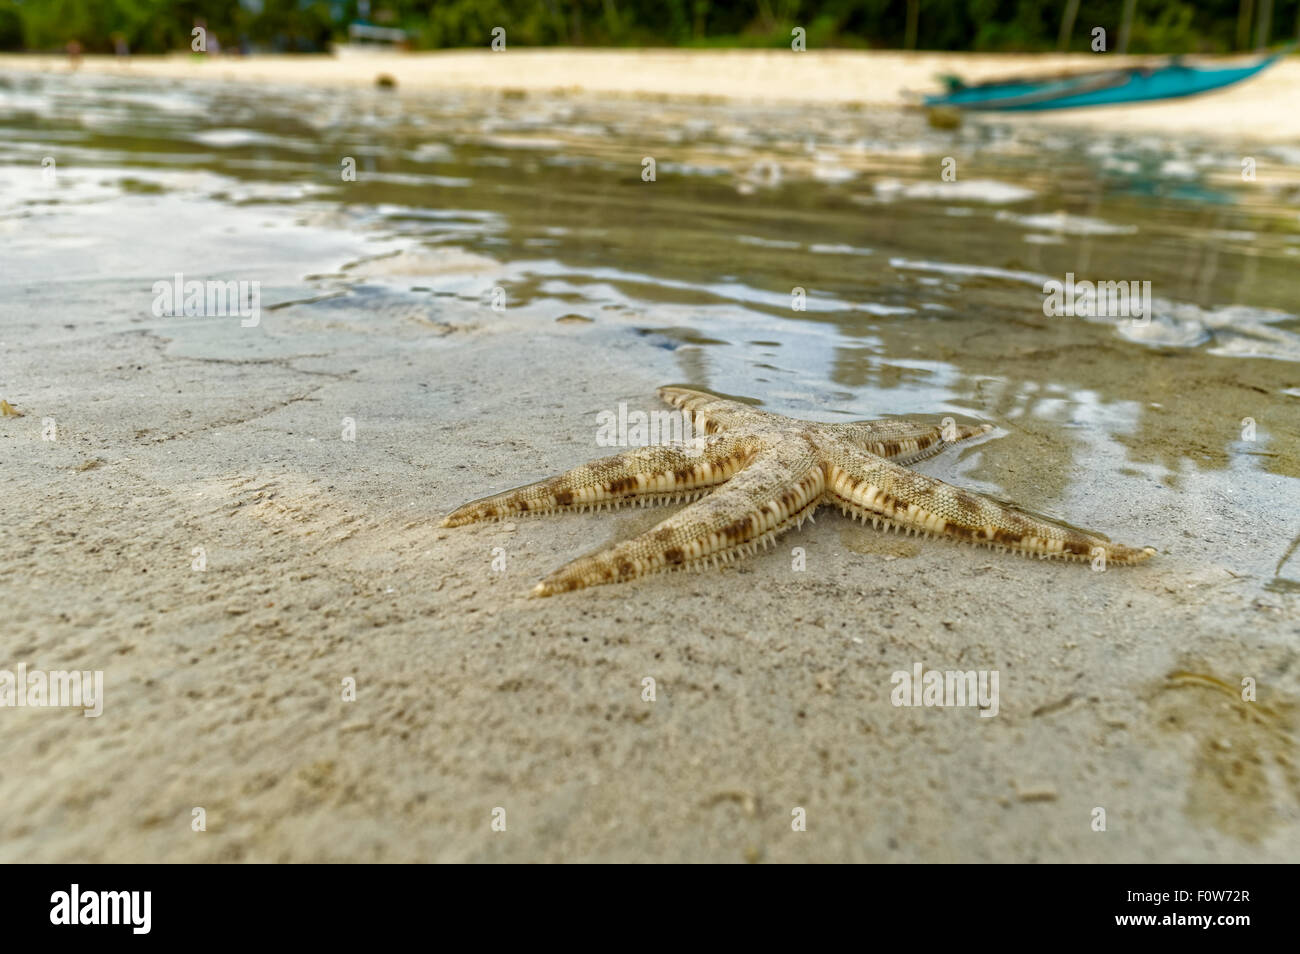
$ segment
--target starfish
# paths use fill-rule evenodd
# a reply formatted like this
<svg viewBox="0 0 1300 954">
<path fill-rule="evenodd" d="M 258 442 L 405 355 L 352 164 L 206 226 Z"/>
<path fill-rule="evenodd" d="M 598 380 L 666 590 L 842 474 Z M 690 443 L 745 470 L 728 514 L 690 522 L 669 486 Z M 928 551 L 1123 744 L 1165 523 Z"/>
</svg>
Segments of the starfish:
<svg viewBox="0 0 1300 954">
<path fill-rule="evenodd" d="M 545 596 L 595 585 L 627 581 L 660 571 L 727 563 L 767 547 L 777 536 L 809 519 L 820 503 L 839 507 L 845 514 L 895 532 L 945 537 L 1020 554 L 1125 565 L 1143 562 L 1157 551 L 1114 544 L 1105 537 L 1027 513 L 1011 505 L 950 485 L 908 468 L 951 445 L 986 433 L 991 427 L 884 420 L 831 424 L 802 421 L 687 388 L 661 387 L 658 396 L 689 414 L 694 430 L 707 435 L 693 442 L 639 447 L 595 461 L 555 477 L 467 503 L 444 518 L 444 528 L 515 515 L 694 501 L 643 534 L 570 562 L 537 584 L 531 595 Z"/>
</svg>

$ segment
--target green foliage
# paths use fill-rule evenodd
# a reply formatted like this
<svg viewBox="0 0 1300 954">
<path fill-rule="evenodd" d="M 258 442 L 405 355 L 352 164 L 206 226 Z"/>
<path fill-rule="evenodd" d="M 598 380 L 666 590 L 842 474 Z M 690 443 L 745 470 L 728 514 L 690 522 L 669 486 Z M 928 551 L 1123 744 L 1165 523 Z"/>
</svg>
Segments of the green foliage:
<svg viewBox="0 0 1300 954">
<path fill-rule="evenodd" d="M 793 27 L 805 27 L 808 48 L 902 47 L 906 32 L 908 0 L 370 0 L 370 21 L 407 30 L 414 48 L 487 47 L 495 27 L 505 28 L 508 47 L 557 45 L 580 46 L 789 46 Z M 189 49 L 190 30 L 201 21 L 223 46 L 267 50 L 317 50 L 346 39 L 348 24 L 358 19 L 358 0 L 0 0 L 0 47 L 57 50 L 76 39 L 89 52 L 112 52 L 114 35 L 121 35 L 134 53 Z M 1028 51 L 1055 49 L 1066 0 L 918 0 L 917 48 L 945 50 Z M 1237 19 L 1243 0 L 1139 0 L 1130 43 L 1130 52 L 1228 51 L 1235 45 Z M 1087 51 L 1093 27 L 1105 27 L 1111 50 L 1118 38 L 1124 0 L 1088 0 L 1081 5 L 1070 39 L 1070 49 Z M 1289 39 L 1300 8 L 1300 0 L 1274 0 L 1272 42 Z"/>
<path fill-rule="evenodd" d="M 1186 53 L 1210 48 L 1225 49 L 1223 43 L 1215 43 L 1212 37 L 1200 39 L 1193 27 L 1195 8 L 1188 4 L 1171 2 L 1153 19 L 1135 20 L 1129 49 L 1135 53 L 1163 52 L 1168 53 Z"/>
<path fill-rule="evenodd" d="M 0 0 L 0 51 L 22 50 L 24 43 L 23 20 L 16 4 L 7 0 Z"/>
</svg>

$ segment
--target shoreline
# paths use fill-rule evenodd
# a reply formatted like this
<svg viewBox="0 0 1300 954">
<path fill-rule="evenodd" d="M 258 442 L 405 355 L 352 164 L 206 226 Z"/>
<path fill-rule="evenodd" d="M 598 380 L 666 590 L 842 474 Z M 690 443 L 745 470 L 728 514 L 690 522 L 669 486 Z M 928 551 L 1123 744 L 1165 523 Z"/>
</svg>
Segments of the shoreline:
<svg viewBox="0 0 1300 954">
<path fill-rule="evenodd" d="M 352 51 L 340 54 L 300 54 L 207 58 L 185 53 L 119 59 L 105 55 L 84 57 L 79 69 L 90 74 L 149 79 L 192 79 L 321 86 L 372 86 L 381 73 L 393 78 L 399 91 L 450 90 L 534 95 L 583 94 L 898 108 L 907 107 L 921 93 L 938 89 L 936 75 L 956 72 L 971 82 L 1020 73 L 1095 70 L 1101 62 L 1097 54 L 996 54 L 878 51 L 812 51 L 797 54 L 779 50 L 584 49 L 548 48 L 503 51 L 469 50 L 417 53 Z M 1256 142 L 1284 142 L 1300 138 L 1300 113 L 1291 108 L 1300 85 L 1300 58 L 1291 57 L 1238 86 L 1186 99 L 1019 115 L 1019 121 L 1176 135 L 1199 131 Z M 2 54 L 0 71 L 69 72 L 67 57 L 47 54 Z M 1152 57 L 1106 55 L 1105 64 L 1122 66 L 1151 61 Z M 981 115 L 1007 121 L 1013 117 L 1006 113 Z"/>
<path fill-rule="evenodd" d="M 735 142 L 734 169 L 780 151 L 813 168 L 800 148 L 806 130 L 826 130 L 830 170 L 876 129 L 883 149 L 854 159 L 864 174 L 914 183 L 910 157 L 949 140 L 915 113 L 819 108 L 682 108 L 624 101 L 594 117 L 590 102 L 328 90 L 66 78 L 47 83 L 6 74 L 4 93 L 16 112 L 5 267 L 0 268 L 1 394 L 22 416 L 0 416 L 9 480 L 0 561 L 13 626 L 0 670 L 103 672 L 102 716 L 23 705 L 5 711 L 10 772 L 0 779 L 0 860 L 60 862 L 1141 862 L 1287 862 L 1300 847 L 1300 782 L 1292 764 L 1300 723 L 1294 506 L 1300 364 L 1255 358 L 1241 335 L 1210 347 L 1142 347 L 1101 322 L 1047 320 L 1028 285 L 1002 280 L 1048 263 L 988 208 L 954 221 L 917 203 L 890 206 L 860 185 L 745 194 L 746 181 L 668 174 L 649 195 L 632 160 L 701 116 L 716 125 L 677 159 L 701 164 Z M 562 472 L 610 453 L 596 441 L 600 413 L 621 405 L 659 411 L 657 385 L 699 387 L 812 421 L 897 416 L 994 424 L 986 439 L 921 461 L 918 471 L 1161 552 L 1142 567 L 1092 568 L 879 532 L 828 508 L 764 552 L 705 573 L 671 573 L 534 600 L 532 586 L 583 552 L 648 531 L 672 511 L 658 506 L 440 527 L 464 502 Z M 1134 267 L 1224 271 L 1227 297 L 1246 280 L 1296 287 L 1276 241 L 1248 274 L 1229 264 L 1231 248 L 1278 235 L 1233 217 L 1188 223 L 1151 204 Z M 258 320 L 155 314 L 152 285 L 177 274 L 260 281 Z M 921 671 L 998 674 L 998 707 L 896 705 L 894 676 Z M 1068 240 L 1095 264 L 1126 269 L 1133 209 L 1096 198 Z M 1035 230 L 1054 230 L 1059 189 L 1037 161 L 1015 177 L 999 153 L 980 172 L 1043 190 L 1013 214 Z M 316 192 L 354 145 L 405 156 L 380 170 L 422 173 Z M 848 323 L 826 310 L 792 319 L 765 306 L 783 274 L 814 292 L 807 300 L 881 306 Z M 510 152 L 550 115 L 562 147 Z M 47 142 L 65 170 L 53 195 L 38 183 Z M 1008 144 L 1029 151 L 1058 136 L 1022 127 Z M 976 242 L 1000 253 L 954 275 Z M 719 119 L 753 135 L 724 140 Z M 965 130 L 971 145 L 1005 130 Z M 590 165 L 546 167 L 555 153 Z"/>
</svg>

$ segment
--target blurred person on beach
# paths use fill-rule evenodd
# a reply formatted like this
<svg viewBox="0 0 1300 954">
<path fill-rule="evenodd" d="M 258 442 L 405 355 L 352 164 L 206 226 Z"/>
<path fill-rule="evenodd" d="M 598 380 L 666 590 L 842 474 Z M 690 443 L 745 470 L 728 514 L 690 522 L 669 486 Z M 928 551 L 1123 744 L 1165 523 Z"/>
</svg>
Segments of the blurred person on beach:
<svg viewBox="0 0 1300 954">
<path fill-rule="evenodd" d="M 209 30 L 205 20 L 197 18 L 194 22 L 194 31 L 202 31 L 196 35 L 192 32 L 193 41 L 191 45 L 192 51 L 196 53 L 205 53 L 209 55 L 218 55 L 221 51 L 220 43 L 215 33 Z"/>
</svg>

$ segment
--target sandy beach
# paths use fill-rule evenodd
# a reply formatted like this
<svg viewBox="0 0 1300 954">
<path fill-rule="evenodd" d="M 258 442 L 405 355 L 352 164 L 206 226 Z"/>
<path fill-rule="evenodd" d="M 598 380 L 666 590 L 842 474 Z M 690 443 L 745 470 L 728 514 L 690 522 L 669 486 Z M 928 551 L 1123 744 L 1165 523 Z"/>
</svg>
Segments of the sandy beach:
<svg viewBox="0 0 1300 954">
<path fill-rule="evenodd" d="M 100 74 L 161 79 L 220 80 L 253 83 L 370 86 L 383 74 L 395 80 L 399 89 L 420 91 L 461 90 L 555 93 L 779 103 L 850 104 L 897 107 L 918 102 L 919 94 L 938 91 L 937 76 L 955 73 L 970 83 L 1006 76 L 1082 71 L 1151 62 L 1151 58 L 1090 54 L 995 54 L 829 51 L 510 49 L 500 52 L 464 50 L 415 54 L 350 51 L 345 54 L 206 58 L 198 55 L 144 56 L 123 60 L 101 56 L 86 56 L 79 68 Z M 1300 116 L 1293 107 L 1300 80 L 1300 57 L 1290 57 L 1245 84 L 1186 101 L 1034 114 L 1027 122 L 1181 134 L 1196 132 L 1257 142 L 1293 142 L 1300 138 Z M 66 57 L 0 54 L 0 70 L 67 71 Z"/>
<path fill-rule="evenodd" d="M 43 205 L 5 228 L 11 262 L 0 274 L 1 395 L 24 416 L 0 418 L 6 478 L 0 560 L 8 623 L 3 666 L 104 671 L 104 715 L 19 707 L 2 713 L 7 770 L 0 775 L 0 861 L 1289 862 L 1300 847 L 1298 608 L 1294 551 L 1300 362 L 1125 341 L 1107 324 L 1044 320 L 1035 288 L 979 273 L 945 299 L 941 276 L 906 271 L 881 243 L 911 239 L 901 225 L 835 262 L 912 297 L 831 339 L 825 388 L 800 390 L 794 322 L 738 333 L 700 316 L 731 314 L 682 278 L 652 310 L 603 291 L 605 307 L 588 307 L 565 272 L 512 273 L 507 252 L 375 243 L 339 209 L 295 208 L 182 170 L 181 215 L 157 212 L 152 142 L 111 201 Z M 853 392 L 931 373 L 958 395 L 983 394 L 1001 380 L 1009 397 L 962 405 L 997 428 L 988 439 L 917 466 L 942 480 L 979 486 L 1160 553 L 1148 565 L 1102 571 L 871 531 L 828 510 L 763 556 L 712 572 L 664 575 L 540 600 L 527 596 L 536 580 L 584 552 L 654 526 L 663 510 L 577 514 L 441 529 L 442 516 L 464 501 L 557 473 L 604 453 L 593 442 L 595 416 L 620 404 L 655 409 L 654 387 L 748 380 L 746 394 L 785 414 L 837 421 Z M 517 51 L 428 55 L 234 60 L 86 58 L 86 75 L 365 88 L 388 72 L 403 96 L 580 89 L 591 96 L 717 98 L 889 107 L 943 69 L 978 76 L 1089 63 L 1086 57 Z M 1295 141 L 1300 62 L 1290 61 L 1242 88 L 1182 105 L 1085 112 L 1059 120 L 1152 132 L 1211 126 L 1219 137 Z M 151 315 L 151 284 L 175 271 L 264 278 L 260 324 Z M 997 670 L 1002 684 L 998 713 L 892 705 L 891 677 L 919 663 L 931 670 Z M 487 289 L 535 285 L 540 304 L 503 313 L 485 305 Z M 67 70 L 63 60 L 0 56 L 0 75 Z M 599 234 L 592 282 L 630 287 Z M 721 250 L 709 294 L 728 295 L 739 252 Z M 663 215 L 681 219 L 712 194 L 690 182 Z M 564 205 L 567 193 L 514 186 L 508 203 Z M 58 275 L 28 269 L 47 241 L 67 253 Z M 938 417 L 905 388 L 883 413 Z M 1021 413 L 1039 379 L 1066 382 L 1031 396 L 1068 410 Z M 1038 268 L 1036 245 L 1019 243 L 1006 268 Z M 827 205 L 883 220 L 888 207 L 838 200 Z M 1235 442 L 1244 417 L 1259 421 L 1259 444 Z"/>
<path fill-rule="evenodd" d="M 1203 504 L 1152 491 L 1144 505 L 1096 509 L 1129 537 L 1169 550 L 1151 567 L 1105 572 L 875 534 L 829 512 L 770 556 L 715 573 L 667 576 L 545 600 L 526 598 L 534 580 L 594 545 L 651 525 L 652 512 L 568 516 L 442 531 L 436 521 L 464 499 L 564 469 L 591 455 L 573 423 L 679 376 L 668 361 L 621 361 L 619 331 L 557 329 L 529 336 L 530 374 L 519 376 L 511 326 L 460 314 L 368 316 L 364 333 L 282 312 L 254 345 L 195 332 L 89 327 L 76 339 L 5 310 L 11 365 L 44 382 L 23 403 L 61 422 L 64 437 L 49 447 L 32 418 L 6 422 L 5 560 L 11 655 L 35 666 L 105 670 L 106 713 L 7 711 L 10 758 L 25 771 L 4 773 L 4 860 L 404 861 L 743 860 L 1005 861 L 1291 860 L 1296 846 L 1294 598 L 1252 598 L 1197 528 L 1230 523 L 1231 503 Z M 1003 678 L 1000 714 L 891 707 L 891 674 L 919 660 L 929 668 L 998 668 Z M 1232 692 L 1243 674 L 1257 674 L 1264 703 L 1253 713 Z M 790 573 L 792 545 L 805 546 L 813 572 Z M 336 440 L 340 420 L 356 418 L 357 441 Z M 207 832 L 188 830 L 193 806 L 207 810 Z M 808 832 L 790 831 L 794 808 L 808 809 Z M 1088 827 L 1097 806 L 1109 814 L 1107 834 Z M 508 832 L 489 829 L 495 807 L 507 809 Z M 643 679 L 657 681 L 657 701 L 642 701 Z M 356 702 L 340 697 L 347 677 L 357 679 Z M 192 570 L 196 546 L 206 548 L 206 571 Z"/>
</svg>

